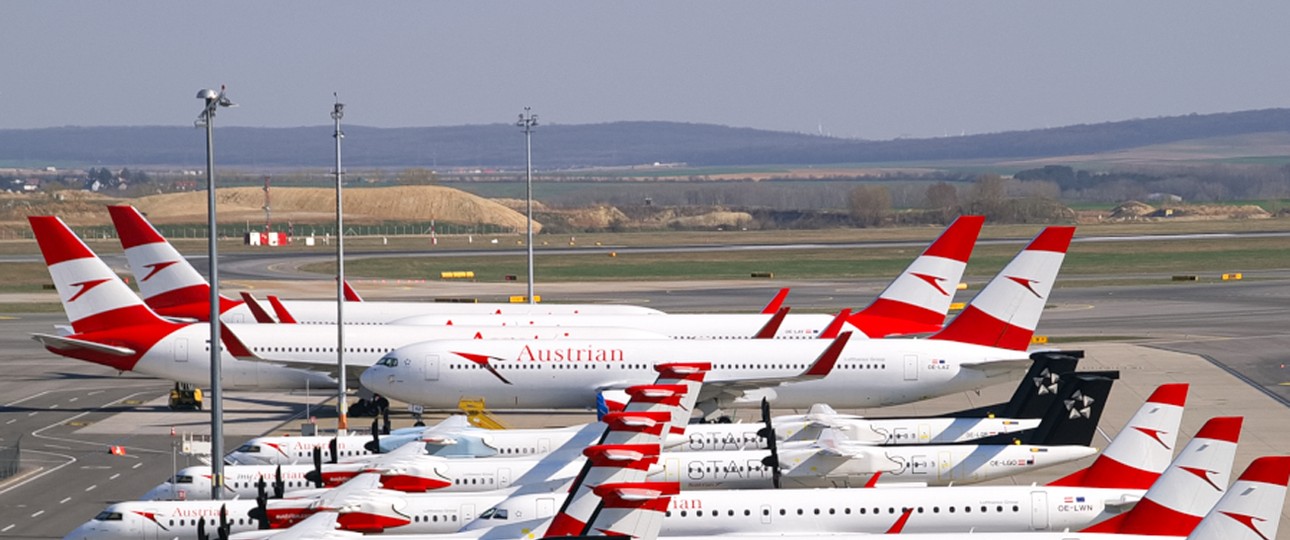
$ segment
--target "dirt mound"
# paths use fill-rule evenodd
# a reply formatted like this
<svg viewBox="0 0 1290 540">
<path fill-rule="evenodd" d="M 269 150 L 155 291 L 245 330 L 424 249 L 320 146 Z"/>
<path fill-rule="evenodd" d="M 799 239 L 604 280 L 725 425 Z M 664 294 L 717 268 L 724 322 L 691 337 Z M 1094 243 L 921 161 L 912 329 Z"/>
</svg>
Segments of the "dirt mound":
<svg viewBox="0 0 1290 540">
<path fill-rule="evenodd" d="M 669 226 L 685 228 L 711 229 L 718 228 L 736 228 L 745 226 L 754 219 L 752 215 L 746 212 L 724 211 L 714 211 L 698 215 L 677 217 L 668 221 Z"/>
<path fill-rule="evenodd" d="M 0 223 L 10 224 L 22 228 L 27 227 L 26 217 L 30 215 L 53 215 L 61 217 L 67 223 L 74 226 L 101 225 L 109 223 L 105 205 L 119 203 L 120 199 L 109 197 L 93 192 L 74 190 L 63 190 L 50 193 L 8 193 L 0 192 Z"/>
<path fill-rule="evenodd" d="M 1208 220 L 1225 219 L 1259 219 L 1270 218 L 1272 215 L 1261 207 L 1256 205 L 1190 205 L 1171 208 L 1163 208 L 1155 214 L 1161 218 L 1160 213 L 1172 210 L 1172 216 L 1167 216 L 1175 219 Z"/>
<path fill-rule="evenodd" d="M 525 219 L 523 215 L 495 202 L 455 189 L 438 186 L 394 186 L 396 187 L 346 189 L 344 207 L 346 222 L 359 224 L 389 221 L 439 221 L 463 224 L 488 224 L 520 230 L 525 228 Z M 327 222 L 334 219 L 335 199 L 334 190 L 326 188 L 273 188 L 271 204 L 275 222 L 291 221 L 295 223 Z M 194 216 L 204 216 L 206 209 L 206 192 L 187 192 L 148 196 L 131 202 L 156 223 L 187 223 L 195 221 Z M 253 187 L 217 189 L 216 197 L 220 221 L 263 221 L 263 190 Z M 534 230 L 540 230 L 540 224 L 535 223 Z"/>
<path fill-rule="evenodd" d="M 1146 217 L 1157 210 L 1152 206 L 1135 200 L 1131 200 L 1123 203 L 1114 208 L 1110 214 L 1110 219 L 1129 219 Z"/>
</svg>

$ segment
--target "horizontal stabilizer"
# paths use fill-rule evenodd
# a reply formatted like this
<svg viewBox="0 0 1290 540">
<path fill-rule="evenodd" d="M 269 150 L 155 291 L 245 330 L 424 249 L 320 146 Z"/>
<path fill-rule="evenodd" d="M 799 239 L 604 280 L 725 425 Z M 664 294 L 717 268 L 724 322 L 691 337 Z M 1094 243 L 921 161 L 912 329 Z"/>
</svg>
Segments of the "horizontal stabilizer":
<svg viewBox="0 0 1290 540">
<path fill-rule="evenodd" d="M 37 333 L 32 334 L 32 338 L 47 347 L 59 350 L 83 350 L 116 356 L 125 357 L 132 356 L 137 353 L 133 349 L 66 337 Z"/>
</svg>

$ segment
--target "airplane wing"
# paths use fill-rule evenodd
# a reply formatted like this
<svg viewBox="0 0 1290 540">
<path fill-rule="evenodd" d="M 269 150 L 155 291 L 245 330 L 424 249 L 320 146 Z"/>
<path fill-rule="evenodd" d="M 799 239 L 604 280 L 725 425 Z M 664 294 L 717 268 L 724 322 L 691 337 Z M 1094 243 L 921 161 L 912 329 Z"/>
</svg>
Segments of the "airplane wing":
<svg viewBox="0 0 1290 540">
<path fill-rule="evenodd" d="M 310 540 L 355 539 L 364 537 L 361 533 L 339 530 L 338 512 L 318 512 L 287 529 L 275 530 L 251 531 L 231 535 L 229 540 Z"/>
<path fill-rule="evenodd" d="M 727 394 L 737 397 L 754 397 L 758 399 L 767 393 L 767 388 L 793 382 L 798 382 L 822 378 L 828 375 L 834 367 L 851 336 L 852 332 L 846 332 L 839 335 L 805 371 L 794 375 L 758 378 L 746 378 L 726 380 L 711 380 L 705 381 L 699 396 L 700 401 L 707 400 L 722 394 Z"/>
<path fill-rule="evenodd" d="M 380 475 L 376 473 L 362 473 L 317 497 L 318 506 L 322 508 L 335 509 L 347 504 L 350 499 L 357 497 L 369 496 L 381 489 Z"/>
<path fill-rule="evenodd" d="M 1027 370 L 1034 362 L 1030 357 L 1025 358 L 994 360 L 970 361 L 965 361 L 960 364 L 962 368 L 973 369 L 987 373 L 991 377 L 998 375 L 1004 375 L 1008 373 Z"/>
<path fill-rule="evenodd" d="M 64 351 L 75 350 L 83 350 L 115 356 L 125 357 L 135 355 L 136 351 L 132 349 L 68 337 L 37 333 L 32 333 L 32 339 L 39 342 L 43 345 L 50 348 Z"/>
</svg>

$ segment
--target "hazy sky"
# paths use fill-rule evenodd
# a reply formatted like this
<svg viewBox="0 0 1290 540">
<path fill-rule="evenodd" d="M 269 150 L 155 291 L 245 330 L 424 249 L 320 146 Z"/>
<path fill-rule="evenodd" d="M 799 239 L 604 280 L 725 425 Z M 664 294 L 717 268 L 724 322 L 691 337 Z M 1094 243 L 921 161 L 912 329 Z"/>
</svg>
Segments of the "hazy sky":
<svg viewBox="0 0 1290 540">
<path fill-rule="evenodd" d="M 1284 0 L 1214 1 L 820 1 L 814 2 L 710 1 L 339 2 L 331 1 L 55 1 L 2 0 L 0 8 L 0 129 L 83 125 L 190 125 L 201 108 L 195 92 L 224 83 L 240 108 L 220 113 L 216 125 L 277 127 L 328 124 L 333 90 L 347 104 L 345 123 L 387 127 L 512 122 L 525 105 L 532 106 L 542 122 L 568 124 L 632 120 L 669 120 L 808 132 L 874 139 L 1001 131 L 1113 120 L 1290 106 L 1290 3 Z"/>
</svg>

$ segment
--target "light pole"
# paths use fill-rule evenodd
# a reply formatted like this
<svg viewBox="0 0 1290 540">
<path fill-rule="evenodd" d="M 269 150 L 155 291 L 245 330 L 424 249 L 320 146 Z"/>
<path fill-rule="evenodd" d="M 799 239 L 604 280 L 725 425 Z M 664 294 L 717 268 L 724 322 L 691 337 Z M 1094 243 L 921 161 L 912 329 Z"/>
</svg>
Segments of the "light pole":
<svg viewBox="0 0 1290 540">
<path fill-rule="evenodd" d="M 194 125 L 206 129 L 206 168 L 208 199 L 208 275 L 210 283 L 209 302 L 210 306 L 209 321 L 210 336 L 209 340 L 210 356 L 211 402 L 212 500 L 221 500 L 224 483 L 223 467 L 222 396 L 222 360 L 220 344 L 220 301 L 217 262 L 217 242 L 213 147 L 213 122 L 218 108 L 236 106 L 225 94 L 225 87 L 221 86 L 220 90 L 203 89 L 198 92 L 196 97 L 204 101 L 204 107 Z"/>
<path fill-rule="evenodd" d="M 532 201 L 533 201 L 532 188 L 531 131 L 538 125 L 537 115 L 532 114 L 529 107 L 525 107 L 525 113 L 521 113 L 516 125 L 522 128 L 525 134 L 526 142 L 526 199 L 527 237 L 526 241 L 528 274 L 527 278 L 527 300 L 529 304 L 535 304 L 534 287 L 534 257 L 533 234 Z"/>
<path fill-rule="evenodd" d="M 338 416 L 337 435 L 345 435 L 347 431 L 347 390 L 344 351 L 344 279 L 343 216 L 342 193 L 343 176 L 341 164 L 341 141 L 344 137 L 340 123 L 343 116 L 344 105 L 338 101 L 338 96 L 334 93 L 335 100 L 331 116 L 335 124 L 334 138 L 335 142 L 336 211 L 337 231 L 337 321 L 338 343 L 337 352 L 338 374 L 338 401 L 337 408 Z"/>
</svg>

